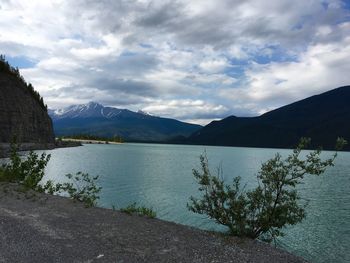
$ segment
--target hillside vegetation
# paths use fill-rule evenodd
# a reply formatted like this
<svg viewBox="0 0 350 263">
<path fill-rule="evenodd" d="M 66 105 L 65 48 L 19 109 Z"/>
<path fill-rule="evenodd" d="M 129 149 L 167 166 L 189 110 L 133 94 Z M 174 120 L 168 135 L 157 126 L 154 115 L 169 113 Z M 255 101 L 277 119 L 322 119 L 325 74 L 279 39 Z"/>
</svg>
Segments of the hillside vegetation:
<svg viewBox="0 0 350 263">
<path fill-rule="evenodd" d="M 316 148 L 320 145 L 324 149 L 334 149 L 334 142 L 339 136 L 349 141 L 350 137 L 350 86 L 344 86 L 285 106 L 266 113 L 258 117 L 241 117 L 231 116 L 219 121 L 214 121 L 203 128 L 197 131 L 187 139 L 182 141 L 182 143 L 212 145 L 252 147 L 277 148 L 293 148 L 297 145 L 300 138 L 305 137 L 312 138 L 309 148 Z M 345 149 L 350 150 L 349 144 Z"/>
<path fill-rule="evenodd" d="M 18 68 L 12 67 L 6 60 L 5 56 L 0 54 L 0 72 L 2 72 L 7 73 L 11 75 L 21 82 L 25 88 L 29 91 L 33 98 L 38 102 L 41 107 L 47 111 L 47 106 L 44 102 L 43 98 L 34 88 L 31 83 L 27 83 L 23 77 L 20 73 Z"/>
</svg>

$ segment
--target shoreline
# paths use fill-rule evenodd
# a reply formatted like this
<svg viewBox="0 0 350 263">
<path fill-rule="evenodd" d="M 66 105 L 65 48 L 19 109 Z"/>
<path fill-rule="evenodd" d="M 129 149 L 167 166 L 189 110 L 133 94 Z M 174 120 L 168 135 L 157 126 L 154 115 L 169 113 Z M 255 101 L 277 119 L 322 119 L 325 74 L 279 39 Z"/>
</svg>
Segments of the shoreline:
<svg viewBox="0 0 350 263">
<path fill-rule="evenodd" d="M 19 143 L 17 144 L 18 148 L 18 151 L 22 151 L 39 150 L 49 150 L 57 148 L 60 148 L 54 143 Z M 0 158 L 7 158 L 10 156 L 11 150 L 11 143 L 0 143 Z"/>
<path fill-rule="evenodd" d="M 58 148 L 62 148 L 75 147 L 82 146 L 82 144 L 77 141 L 57 141 L 54 143 L 34 143 L 30 142 L 20 143 L 17 144 L 19 153 L 20 152 L 35 150 L 50 150 Z M 7 158 L 10 156 L 11 150 L 11 143 L 0 143 L 0 159 L 3 158 Z"/>
<path fill-rule="evenodd" d="M 0 242 L 0 261 L 25 262 L 196 262 L 200 263 L 213 262 L 308 262 L 301 258 L 267 244 L 257 241 L 232 237 L 162 220 L 126 214 L 121 212 L 103 208 L 85 208 L 83 204 L 76 202 L 64 197 L 49 195 L 30 191 L 26 192 L 20 191 L 18 184 L 2 184 L 0 186 L 0 231 L 2 235 Z"/>
<path fill-rule="evenodd" d="M 79 142 L 83 144 L 123 144 L 120 142 L 108 141 L 96 140 L 80 139 L 64 138 L 60 141 L 65 142 L 76 142 L 80 143 Z"/>
</svg>

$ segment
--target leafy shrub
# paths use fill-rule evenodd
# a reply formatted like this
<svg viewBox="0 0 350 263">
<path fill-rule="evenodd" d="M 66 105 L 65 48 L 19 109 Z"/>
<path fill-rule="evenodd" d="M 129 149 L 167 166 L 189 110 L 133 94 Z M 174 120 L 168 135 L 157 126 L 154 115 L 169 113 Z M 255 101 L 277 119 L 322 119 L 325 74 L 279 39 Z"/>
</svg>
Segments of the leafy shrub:
<svg viewBox="0 0 350 263">
<path fill-rule="evenodd" d="M 69 174 L 65 175 L 73 182 L 64 183 L 56 186 L 56 190 L 67 192 L 72 199 L 78 201 L 82 202 L 88 207 L 96 206 L 96 203 L 100 196 L 98 195 L 102 188 L 96 185 L 99 176 L 92 177 L 87 173 L 78 172 L 75 175 Z"/>
<path fill-rule="evenodd" d="M 195 213 L 207 215 L 218 223 L 228 227 L 231 234 L 237 236 L 253 238 L 260 238 L 269 242 L 273 240 L 277 237 L 283 235 L 282 228 L 288 225 L 293 225 L 302 221 L 305 217 L 305 206 L 299 204 L 300 197 L 296 189 L 297 185 L 301 184 L 303 179 L 306 174 L 315 175 L 320 175 L 330 166 L 334 166 L 334 161 L 337 155 L 337 152 L 329 159 L 323 160 L 320 158 L 321 150 L 316 150 L 309 153 L 303 161 L 300 157 L 301 150 L 306 147 L 310 140 L 304 138 L 293 152 L 285 160 L 278 152 L 274 157 L 263 164 L 257 176 L 258 181 L 258 185 L 255 189 L 246 191 L 240 186 L 240 177 L 234 177 L 232 185 L 228 185 L 218 176 L 213 176 L 209 170 L 207 157 L 203 154 L 200 158 L 201 166 L 201 171 L 193 169 L 193 174 L 200 186 L 198 190 L 204 194 L 200 199 L 191 197 L 187 208 Z M 338 139 L 337 144 L 337 150 L 347 143 L 342 139 Z"/>
<path fill-rule="evenodd" d="M 154 218 L 156 217 L 156 213 L 152 208 L 148 208 L 144 206 L 137 206 L 136 202 L 130 205 L 125 208 L 120 209 L 120 211 L 126 213 L 130 215 L 133 214 L 135 214 L 149 217 L 150 218 Z"/>
<path fill-rule="evenodd" d="M 102 188 L 97 186 L 98 176 L 92 177 L 89 174 L 80 172 L 76 173 L 76 175 L 68 174 L 65 176 L 71 181 L 61 184 L 59 183 L 55 184 L 50 180 L 43 184 L 40 183 L 44 175 L 46 165 L 49 161 L 51 156 L 43 152 L 40 156 L 32 151 L 28 155 L 25 159 L 22 160 L 18 153 L 18 147 L 12 143 L 10 161 L 0 167 L 0 182 L 11 182 L 18 183 L 25 187 L 25 189 L 31 189 L 38 192 L 43 192 L 53 194 L 64 192 L 68 193 L 69 197 L 73 199 L 84 203 L 88 207 L 95 206 L 99 197 L 98 195 Z"/>
<path fill-rule="evenodd" d="M 39 183 L 42 179 L 44 175 L 44 171 L 46 166 L 49 161 L 51 156 L 44 153 L 40 156 L 32 151 L 28 155 L 25 160 L 21 159 L 17 152 L 17 147 L 14 143 L 11 148 L 10 162 L 2 165 L 0 176 L 0 181 L 14 182 L 19 183 L 28 189 L 32 189 L 40 192 L 44 191 L 43 187 Z"/>
</svg>

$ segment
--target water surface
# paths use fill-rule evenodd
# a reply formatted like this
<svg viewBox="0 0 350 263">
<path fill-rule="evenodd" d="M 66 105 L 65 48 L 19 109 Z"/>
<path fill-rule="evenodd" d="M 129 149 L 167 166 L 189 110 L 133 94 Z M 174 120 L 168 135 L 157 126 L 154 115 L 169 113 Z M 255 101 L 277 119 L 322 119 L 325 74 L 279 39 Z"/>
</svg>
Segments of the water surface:
<svg viewBox="0 0 350 263">
<path fill-rule="evenodd" d="M 107 208 L 116 207 L 124 207 L 134 202 L 151 207 L 157 212 L 157 217 L 166 220 L 210 230 L 225 230 L 203 216 L 197 215 L 187 210 L 186 204 L 191 195 L 198 196 L 197 185 L 192 175 L 192 168 L 199 168 L 199 157 L 205 150 L 209 159 L 210 166 L 213 171 L 220 165 L 223 169 L 224 180 L 231 181 L 234 176 L 241 176 L 244 183 L 249 187 L 256 185 L 256 174 L 262 163 L 279 152 L 283 155 L 289 154 L 291 150 L 203 146 L 140 144 L 121 144 L 119 145 L 86 145 L 82 147 L 57 149 L 48 151 L 52 156 L 47 168 L 45 179 L 51 179 L 57 182 L 61 182 L 65 180 L 64 174 L 80 171 L 87 172 L 92 175 L 100 175 L 100 183 L 103 188 L 99 205 Z M 301 188 L 302 197 L 308 200 L 307 217 L 302 223 L 286 229 L 286 237 L 279 239 L 279 245 L 295 254 L 299 255 L 313 262 L 350 262 L 350 153 L 340 153 L 336 161 L 336 165 L 321 176 L 308 176 Z M 331 152 L 323 152 L 324 157 L 330 156 Z"/>
</svg>

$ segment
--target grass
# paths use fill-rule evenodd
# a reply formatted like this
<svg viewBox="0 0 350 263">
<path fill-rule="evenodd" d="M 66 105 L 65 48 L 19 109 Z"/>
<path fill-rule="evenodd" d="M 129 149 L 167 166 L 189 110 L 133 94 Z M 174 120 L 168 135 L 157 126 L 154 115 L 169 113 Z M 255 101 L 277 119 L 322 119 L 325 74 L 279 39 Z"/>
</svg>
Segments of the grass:
<svg viewBox="0 0 350 263">
<path fill-rule="evenodd" d="M 148 208 L 144 206 L 137 206 L 137 204 L 135 203 L 132 204 L 124 208 L 121 208 L 120 211 L 126 213 L 130 215 L 135 214 L 142 216 L 145 216 L 150 218 L 154 218 L 156 217 L 156 213 L 152 208 Z"/>
</svg>

